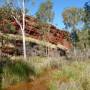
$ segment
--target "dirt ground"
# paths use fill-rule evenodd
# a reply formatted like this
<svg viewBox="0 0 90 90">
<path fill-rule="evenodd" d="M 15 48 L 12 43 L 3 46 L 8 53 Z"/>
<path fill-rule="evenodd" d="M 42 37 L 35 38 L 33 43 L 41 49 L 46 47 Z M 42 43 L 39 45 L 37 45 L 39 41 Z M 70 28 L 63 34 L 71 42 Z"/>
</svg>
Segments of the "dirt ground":
<svg viewBox="0 0 90 90">
<path fill-rule="evenodd" d="M 31 82 L 23 83 L 18 84 L 14 86 L 10 86 L 6 89 L 4 90 L 48 90 L 49 86 L 49 83 L 51 79 L 51 75 L 54 70 L 49 70 L 44 73 L 46 74 L 44 74 L 38 78 L 37 78 Z"/>
</svg>

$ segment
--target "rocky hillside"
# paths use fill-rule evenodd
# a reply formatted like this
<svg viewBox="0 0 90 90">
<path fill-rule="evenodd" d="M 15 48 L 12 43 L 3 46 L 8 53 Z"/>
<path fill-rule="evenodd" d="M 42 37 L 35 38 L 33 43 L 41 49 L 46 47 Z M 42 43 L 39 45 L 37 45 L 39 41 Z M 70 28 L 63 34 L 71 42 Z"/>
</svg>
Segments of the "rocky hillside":
<svg viewBox="0 0 90 90">
<path fill-rule="evenodd" d="M 56 45 L 59 44 L 60 44 L 68 48 L 72 47 L 71 46 L 71 44 L 69 32 L 65 32 L 67 31 L 57 29 L 54 25 L 47 24 L 43 23 L 43 24 L 39 22 L 36 18 L 30 16 L 26 16 L 26 21 L 25 22 L 26 26 L 25 30 L 26 34 L 26 36 L 29 36 L 36 39 L 40 40 L 44 40 L 51 43 Z M 10 20 L 6 20 L 0 21 L 0 25 L 4 26 L 1 32 L 4 33 L 18 34 L 22 34 L 21 33 L 20 29 L 18 25 L 15 21 L 16 20 L 12 19 Z"/>
</svg>

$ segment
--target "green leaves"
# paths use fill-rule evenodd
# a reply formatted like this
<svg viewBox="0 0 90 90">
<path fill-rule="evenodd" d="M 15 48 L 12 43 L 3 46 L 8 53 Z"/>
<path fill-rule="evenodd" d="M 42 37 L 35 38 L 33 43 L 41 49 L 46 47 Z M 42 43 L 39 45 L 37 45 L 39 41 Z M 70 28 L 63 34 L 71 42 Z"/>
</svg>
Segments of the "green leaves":
<svg viewBox="0 0 90 90">
<path fill-rule="evenodd" d="M 78 8 L 75 8 L 74 7 L 64 10 L 63 14 L 62 12 L 63 20 L 63 21 L 66 27 L 73 27 L 73 26 L 77 25 L 80 20 L 80 13 L 78 12 L 80 12 Z"/>
<path fill-rule="evenodd" d="M 43 22 L 52 22 L 53 20 L 54 15 L 53 8 L 53 2 L 52 4 L 51 0 L 47 0 L 47 1 L 42 3 L 39 8 L 39 9 L 36 13 L 36 15 L 37 19 L 38 19 Z"/>
</svg>

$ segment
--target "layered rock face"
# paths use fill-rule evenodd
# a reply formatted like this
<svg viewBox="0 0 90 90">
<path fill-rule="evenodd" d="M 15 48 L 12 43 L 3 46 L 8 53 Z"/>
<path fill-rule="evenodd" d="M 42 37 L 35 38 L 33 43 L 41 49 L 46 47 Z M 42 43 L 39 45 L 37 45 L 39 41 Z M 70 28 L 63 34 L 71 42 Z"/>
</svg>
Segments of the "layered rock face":
<svg viewBox="0 0 90 90">
<path fill-rule="evenodd" d="M 60 44 L 68 48 L 71 48 L 72 46 L 70 39 L 70 35 L 69 32 L 62 30 L 57 29 L 54 25 L 47 24 L 43 23 L 40 23 L 37 19 L 33 17 L 27 16 L 26 19 L 26 23 L 25 21 L 26 25 L 25 32 L 26 32 L 26 36 L 29 36 L 36 39 L 43 40 L 44 40 L 51 43 L 56 45 L 59 44 Z M 15 21 L 13 21 L 12 24 L 16 27 L 17 33 L 21 34 L 20 33 L 19 27 Z"/>
<path fill-rule="evenodd" d="M 48 42 L 55 45 L 61 45 L 67 48 L 68 49 L 70 49 L 72 46 L 70 38 L 70 36 L 69 32 L 62 30 L 57 29 L 54 25 L 44 23 L 40 23 L 40 21 L 39 21 L 35 18 L 30 16 L 26 16 L 25 24 L 26 28 L 25 26 L 25 31 L 26 37 L 31 37 L 40 41 L 43 41 Z M 2 22 L 0 22 L 0 24 L 5 25 L 5 26 L 2 30 L 1 32 L 4 33 L 9 33 L 15 35 L 20 35 L 21 37 L 21 32 L 20 28 L 14 19 L 10 19 L 12 20 L 5 20 Z M 8 47 L 8 48 L 6 47 L 2 48 L 2 51 L 6 53 L 14 54 L 14 53 L 18 55 L 21 55 L 19 54 L 23 53 L 22 48 L 22 41 L 18 40 L 14 40 L 16 41 L 11 41 L 11 43 L 14 43 L 15 47 L 15 49 Z M 43 55 L 46 53 L 45 48 L 46 48 L 45 46 L 42 51 L 41 49 L 42 48 L 38 45 L 34 43 L 27 42 L 28 46 L 27 49 L 28 47 L 27 51 L 28 55 L 32 54 L 31 55 L 34 53 L 35 54 L 36 52 L 36 55 L 39 55 L 43 54 Z M 11 28 L 11 30 L 9 30 L 10 26 L 8 29 L 6 26 L 8 23 L 8 21 L 10 25 L 13 26 L 13 29 Z M 56 52 L 54 54 L 58 51 L 57 50 L 53 50 L 51 48 L 50 52 L 54 52 L 52 51 Z M 12 31 L 14 28 L 15 30 L 16 31 Z M 33 48 L 32 46 L 33 44 Z M 59 51 L 60 51 L 59 49 L 58 52 Z"/>
</svg>

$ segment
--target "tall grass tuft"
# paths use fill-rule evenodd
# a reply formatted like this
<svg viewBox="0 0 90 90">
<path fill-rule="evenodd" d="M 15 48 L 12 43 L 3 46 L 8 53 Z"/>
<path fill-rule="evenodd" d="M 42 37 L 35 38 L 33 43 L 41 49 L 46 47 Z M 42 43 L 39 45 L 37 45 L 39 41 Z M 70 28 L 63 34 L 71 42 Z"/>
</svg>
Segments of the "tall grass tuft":
<svg viewBox="0 0 90 90">
<path fill-rule="evenodd" d="M 58 85 L 58 89 L 56 90 L 90 90 L 90 61 L 72 61 L 74 62 L 67 63 L 63 63 L 62 68 L 59 70 L 53 72 L 52 77 L 53 80 L 57 82 L 55 83 L 59 83 L 56 85 Z"/>
<path fill-rule="evenodd" d="M 30 76 L 35 75 L 34 69 L 28 65 L 29 64 L 25 62 L 20 60 L 21 61 L 13 61 L 9 59 L 7 61 L 6 59 L 3 63 L 3 67 L 2 71 L 3 69 L 2 74 L 2 87 L 5 88 L 9 86 L 10 85 L 16 84 L 20 82 L 27 81 L 30 79 Z"/>
</svg>

